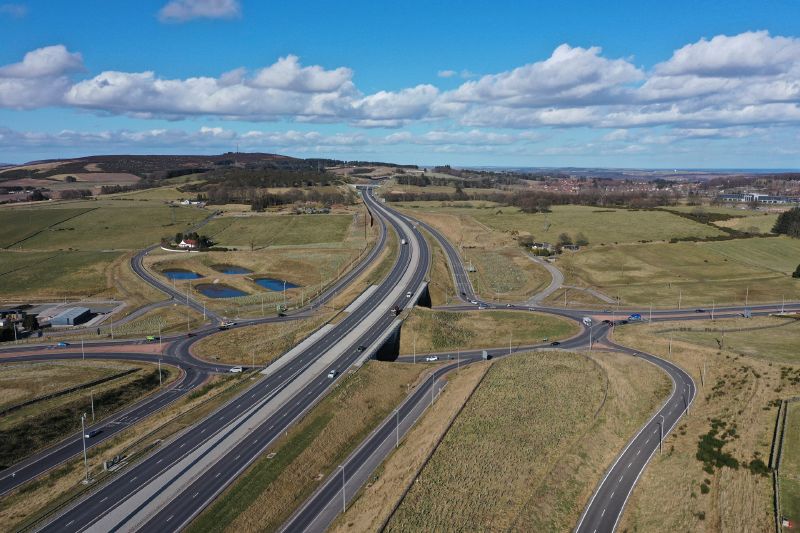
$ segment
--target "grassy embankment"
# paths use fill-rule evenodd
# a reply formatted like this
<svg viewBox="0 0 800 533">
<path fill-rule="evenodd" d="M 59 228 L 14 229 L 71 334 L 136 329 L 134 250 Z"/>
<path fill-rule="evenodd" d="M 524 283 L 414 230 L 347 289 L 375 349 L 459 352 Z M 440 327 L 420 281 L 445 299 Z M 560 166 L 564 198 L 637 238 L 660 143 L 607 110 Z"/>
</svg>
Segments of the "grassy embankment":
<svg viewBox="0 0 800 533">
<path fill-rule="evenodd" d="M 190 426 L 211 412 L 252 382 L 249 374 L 242 375 L 216 376 L 204 385 L 151 416 L 138 421 L 135 425 L 101 444 L 88 450 L 88 462 L 91 476 L 99 480 L 108 474 L 103 473 L 102 462 L 117 455 L 123 455 L 131 462 L 145 455 L 161 442 Z M 0 523 L 7 524 L 10 530 L 24 529 L 34 523 L 50 510 L 80 496 L 85 490 L 93 490 L 94 484 L 88 487 L 81 484 L 84 474 L 83 457 L 76 457 L 45 475 L 21 487 L 0 500 Z"/>
<path fill-rule="evenodd" d="M 795 348 L 800 344 L 800 330 L 793 324 L 767 328 L 770 322 L 781 324 L 785 319 L 747 319 L 739 318 L 687 324 L 681 322 L 617 327 L 615 335 L 618 342 L 650 352 L 675 362 L 692 375 L 699 390 L 690 414 L 665 441 L 663 457 L 656 455 L 640 480 L 620 524 L 620 530 L 639 531 L 766 531 L 774 528 L 772 483 L 765 466 L 768 462 L 779 401 L 800 394 L 800 363 Z M 730 330 L 756 327 L 750 331 L 734 332 Z M 788 475 L 794 475 L 789 464 L 785 463 Z M 673 337 L 671 355 L 669 348 L 669 337 Z"/>
<path fill-rule="evenodd" d="M 345 377 L 340 384 L 271 447 L 272 457 L 264 456 L 257 461 L 187 529 L 194 532 L 275 530 L 285 521 L 295 508 L 305 500 L 319 484 L 407 394 L 407 387 L 415 383 L 425 368 L 421 365 L 412 365 L 369 361 L 358 371 Z"/>
<path fill-rule="evenodd" d="M 780 492 L 781 514 L 795 524 L 800 523 L 800 402 L 789 402 L 787 406 L 787 411 L 783 452 L 780 470 Z M 783 529 L 787 532 L 792 530 Z"/>
<path fill-rule="evenodd" d="M 618 450 L 670 390 L 667 380 L 658 370 L 636 359 L 617 354 L 594 354 L 595 361 L 567 352 L 538 352 L 496 361 L 418 477 L 388 524 L 388 531 L 434 530 L 441 531 L 482 530 L 559 531 L 572 529 L 595 485 Z M 362 518 L 355 516 L 347 519 L 347 525 L 356 524 Z M 396 476 L 395 472 L 384 468 L 381 476 Z M 397 490 L 386 497 L 397 500 Z M 386 508 L 388 504 L 372 501 L 377 505 Z M 338 530 L 355 530 L 341 526 Z"/>
<path fill-rule="evenodd" d="M 65 395 L 35 403 L 7 414 L 0 421 L 0 467 L 5 468 L 72 433 L 81 430 L 81 413 L 91 413 L 90 391 L 82 389 Z M 99 420 L 137 401 L 159 387 L 158 371 L 152 365 L 139 363 L 81 362 L 79 367 L 92 375 L 92 368 L 98 369 L 107 368 L 109 373 L 118 373 L 130 368 L 140 368 L 138 372 L 92 387 L 95 418 Z M 20 372 L 23 379 L 32 375 L 31 366 L 11 364 L 0 368 L 0 373 L 11 380 Z M 168 382 L 175 378 L 177 374 L 165 367 L 162 378 Z M 72 373 L 77 365 L 66 366 Z M 34 366 L 33 371 L 39 375 L 38 367 Z M 84 384 L 93 379 L 85 379 Z M 61 386 L 59 390 L 69 388 Z"/>
<path fill-rule="evenodd" d="M 412 354 L 415 335 L 417 354 L 458 349 L 469 349 L 491 347 L 509 347 L 509 340 L 513 346 L 528 345 L 567 338 L 577 333 L 580 329 L 574 322 L 554 316 L 533 312 L 499 311 L 478 311 L 456 312 L 433 311 L 422 308 L 415 308 L 404 323 L 401 337 L 400 352 L 404 354 Z"/>
</svg>

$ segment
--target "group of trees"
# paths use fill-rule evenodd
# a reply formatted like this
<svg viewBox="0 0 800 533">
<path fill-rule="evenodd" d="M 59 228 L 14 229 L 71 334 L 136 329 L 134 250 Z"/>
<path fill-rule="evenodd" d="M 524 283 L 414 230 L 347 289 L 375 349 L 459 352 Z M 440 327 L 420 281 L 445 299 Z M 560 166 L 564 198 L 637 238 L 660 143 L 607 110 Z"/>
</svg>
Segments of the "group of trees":
<svg viewBox="0 0 800 533">
<path fill-rule="evenodd" d="M 795 238 L 800 238 L 800 207 L 796 207 L 780 214 L 773 228 L 773 233 L 782 234 Z"/>
</svg>

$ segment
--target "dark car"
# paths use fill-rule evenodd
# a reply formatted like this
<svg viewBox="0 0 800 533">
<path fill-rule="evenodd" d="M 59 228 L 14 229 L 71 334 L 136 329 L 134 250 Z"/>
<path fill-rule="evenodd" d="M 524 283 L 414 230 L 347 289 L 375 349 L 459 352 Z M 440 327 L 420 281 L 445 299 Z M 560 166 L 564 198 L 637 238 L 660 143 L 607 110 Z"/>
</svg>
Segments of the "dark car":
<svg viewBox="0 0 800 533">
<path fill-rule="evenodd" d="M 357 348 L 358 352 L 362 352 L 366 350 L 366 346 L 364 345 L 359 345 Z"/>
<path fill-rule="evenodd" d="M 191 333 L 191 332 L 186 334 L 187 337 L 195 337 L 196 335 L 195 333 Z"/>
<path fill-rule="evenodd" d="M 702 313 L 707 312 L 703 309 L 696 309 L 695 313 Z"/>
<path fill-rule="evenodd" d="M 628 324 L 628 320 L 622 320 L 618 323 L 622 325 Z"/>
<path fill-rule="evenodd" d="M 559 341 L 554 341 L 549 344 L 552 346 L 557 346 L 561 344 Z"/>
<path fill-rule="evenodd" d="M 606 319 L 602 321 L 602 322 L 606 324 L 610 324 L 611 322 L 610 320 Z"/>
</svg>

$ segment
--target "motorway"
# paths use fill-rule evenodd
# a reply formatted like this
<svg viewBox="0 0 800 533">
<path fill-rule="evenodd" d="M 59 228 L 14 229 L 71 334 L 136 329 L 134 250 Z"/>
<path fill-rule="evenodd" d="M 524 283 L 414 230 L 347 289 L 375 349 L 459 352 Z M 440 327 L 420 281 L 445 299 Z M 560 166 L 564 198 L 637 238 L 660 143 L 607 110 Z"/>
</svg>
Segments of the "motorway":
<svg viewBox="0 0 800 533">
<path fill-rule="evenodd" d="M 193 357 L 190 351 L 191 345 L 205 337 L 220 332 L 216 326 L 210 325 L 194 331 L 191 338 L 184 335 L 164 336 L 165 354 L 159 355 L 130 352 L 119 352 L 120 346 L 145 343 L 137 340 L 104 340 L 85 343 L 86 347 L 98 348 L 111 347 L 116 348 L 105 353 L 89 351 L 83 355 L 73 347 L 69 352 L 63 349 L 53 349 L 53 344 L 32 344 L 0 350 L 0 363 L 27 362 L 83 358 L 109 360 L 133 360 L 154 363 L 158 358 L 164 363 L 178 367 L 182 374 L 178 381 L 130 406 L 124 410 L 87 428 L 91 430 L 100 430 L 99 434 L 87 442 L 87 448 L 91 449 L 182 397 L 203 383 L 211 374 L 228 371 L 231 365 L 207 362 Z M 72 435 L 53 445 L 0 472 L 0 496 L 49 471 L 82 452 L 82 440 L 80 435 Z M 378 219 L 379 227 L 379 238 L 373 247 L 357 265 L 340 278 L 306 306 L 282 316 L 243 320 L 231 329 L 257 324 L 284 322 L 308 317 L 351 283 L 371 265 L 386 245 L 387 239 L 387 229 L 382 219 Z M 131 266 L 146 282 L 155 286 L 184 304 L 187 299 L 168 284 L 154 277 L 142 265 L 142 259 L 147 251 L 143 251 L 132 257 Z M 190 305 L 196 308 L 201 305 L 189 298 Z M 29 355 L 35 350 L 40 350 L 39 354 Z"/>
<path fill-rule="evenodd" d="M 276 372 L 261 379 L 231 402 L 164 445 L 149 457 L 123 471 L 111 481 L 59 514 L 42 528 L 48 531 L 78 531 L 88 528 L 95 530 L 180 529 L 194 517 L 299 416 L 316 403 L 328 390 L 334 381 L 325 377 L 330 369 L 343 371 L 363 355 L 354 347 L 371 344 L 395 319 L 387 312 L 395 305 L 408 306 L 405 291 L 414 291 L 423 281 L 428 268 L 429 254 L 420 233 L 365 195 L 370 207 L 386 216 L 399 234 L 410 242 L 402 247 L 397 262 L 388 276 L 363 304 L 349 314 L 328 333 Z M 330 352 L 337 352 L 329 363 L 325 356 Z"/>
<path fill-rule="evenodd" d="M 611 466 L 593 494 L 576 527 L 576 532 L 613 532 L 635 485 L 661 441 L 661 435 L 667 436 L 690 406 L 696 394 L 696 386 L 690 375 L 670 362 L 650 354 L 635 351 L 612 342 L 607 338 L 615 321 L 626 319 L 635 309 L 611 311 L 578 310 L 536 306 L 532 308 L 530 303 L 514 304 L 500 304 L 482 299 L 475 294 L 467 273 L 456 249 L 435 229 L 420 221 L 413 221 L 430 233 L 442 248 L 448 261 L 458 297 L 465 303 L 447 306 L 447 310 L 460 311 L 481 309 L 534 310 L 562 316 L 576 321 L 583 327 L 578 335 L 559 343 L 558 349 L 575 350 L 597 347 L 602 350 L 612 350 L 638 357 L 661 368 L 671 379 L 673 386 L 671 394 L 661 407 L 630 441 Z M 438 379 L 461 365 L 481 360 L 483 350 L 466 350 L 455 353 L 438 353 L 440 359 L 459 359 L 435 369 L 426 384 L 415 389 L 392 414 L 387 417 L 294 513 L 280 530 L 287 532 L 321 532 L 326 530 L 336 517 L 367 481 L 372 472 L 388 457 L 397 442 L 422 415 L 437 390 Z M 653 311 L 649 317 L 653 322 L 675 320 L 702 320 L 743 316 L 745 307 L 727 306 L 713 311 L 692 309 Z M 765 315 L 776 312 L 800 310 L 800 303 L 776 305 L 756 305 L 745 308 L 755 315 Z M 540 349 L 554 349 L 549 345 L 486 349 L 494 358 Z M 594 318 L 592 326 L 584 326 L 582 320 L 586 315 Z M 405 356 L 397 360 L 410 362 L 412 358 Z M 551 285 L 547 290 L 552 292 L 558 288 Z"/>
<path fill-rule="evenodd" d="M 153 455 L 131 466 L 45 524 L 44 530 L 181 530 L 271 444 L 280 434 L 328 392 L 335 381 L 326 377 L 328 370 L 344 371 L 365 356 L 354 347 L 362 345 L 372 347 L 396 319 L 386 311 L 395 305 L 409 306 L 405 291 L 415 292 L 424 281 L 430 259 L 419 225 L 433 235 L 445 252 L 462 305 L 448 306 L 452 310 L 473 310 L 479 307 L 521 310 L 532 309 L 528 304 L 503 305 L 477 298 L 456 249 L 434 229 L 385 207 L 363 194 L 371 210 L 380 213 L 410 245 L 403 246 L 392 271 L 370 297 L 317 340 L 219 410 L 160 447 Z M 460 362 L 449 363 L 434 370 L 430 385 L 419 386 L 399 407 L 399 414 L 388 417 L 343 464 L 343 474 L 333 473 L 283 527 L 286 531 L 323 530 L 340 510 L 343 477 L 350 497 L 391 450 L 392 432 L 410 428 L 423 411 L 433 391 L 442 386 L 438 378 L 457 367 L 480 359 L 481 350 L 460 352 Z M 666 371 L 675 385 L 668 401 L 627 445 L 598 486 L 580 520 L 577 531 L 613 531 L 630 494 L 659 442 L 651 437 L 655 427 L 667 435 L 693 400 L 696 391 L 690 376 L 673 364 L 642 352 L 638 356 Z M 184 369 L 182 381 L 117 415 L 120 420 L 138 420 L 172 401 L 197 380 L 209 375 L 209 364 L 193 359 L 188 347 L 198 339 L 215 332 L 217 328 L 203 328 L 196 338 L 177 337 L 161 360 Z M 607 349 L 635 353 L 606 339 L 611 326 L 601 319 L 619 320 L 638 310 L 592 311 L 536 306 L 536 310 L 578 320 L 587 315 L 597 319 L 597 323 L 558 347 L 573 350 L 588 347 L 591 340 Z M 653 310 L 652 321 L 708 319 L 710 310 Z M 318 306 L 367 267 L 385 243 L 385 226 L 379 244 L 356 268 L 318 299 Z M 293 319 L 310 314 L 310 308 L 303 308 L 291 316 L 243 321 L 237 327 L 254 323 Z M 550 347 L 541 345 L 487 350 L 495 356 Z M 736 306 L 714 309 L 715 317 L 740 316 L 744 309 Z M 20 361 L 59 356 L 76 358 L 81 354 L 50 354 L 14 357 Z M 747 306 L 754 315 L 777 311 L 778 305 Z M 116 358 L 153 360 L 150 354 L 112 354 Z M 186 298 L 144 272 L 179 302 Z M 52 459 L 74 456 L 56 446 L 50 449 Z M 36 475 L 22 463 L 14 468 L 28 480 Z M 786 311 L 800 310 L 800 304 L 785 304 Z M 0 472 L 0 492 L 8 477 Z"/>
</svg>

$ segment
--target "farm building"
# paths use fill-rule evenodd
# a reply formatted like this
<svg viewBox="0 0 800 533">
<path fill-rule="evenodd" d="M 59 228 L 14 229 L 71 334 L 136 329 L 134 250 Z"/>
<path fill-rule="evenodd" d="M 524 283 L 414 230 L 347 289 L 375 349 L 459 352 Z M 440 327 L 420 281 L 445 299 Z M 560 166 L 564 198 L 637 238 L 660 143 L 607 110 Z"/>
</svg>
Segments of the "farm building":
<svg viewBox="0 0 800 533">
<path fill-rule="evenodd" d="M 91 313 L 90 309 L 83 307 L 74 307 L 65 310 L 52 318 L 50 322 L 51 326 L 71 326 L 83 323 L 84 322 L 91 318 Z"/>
</svg>

